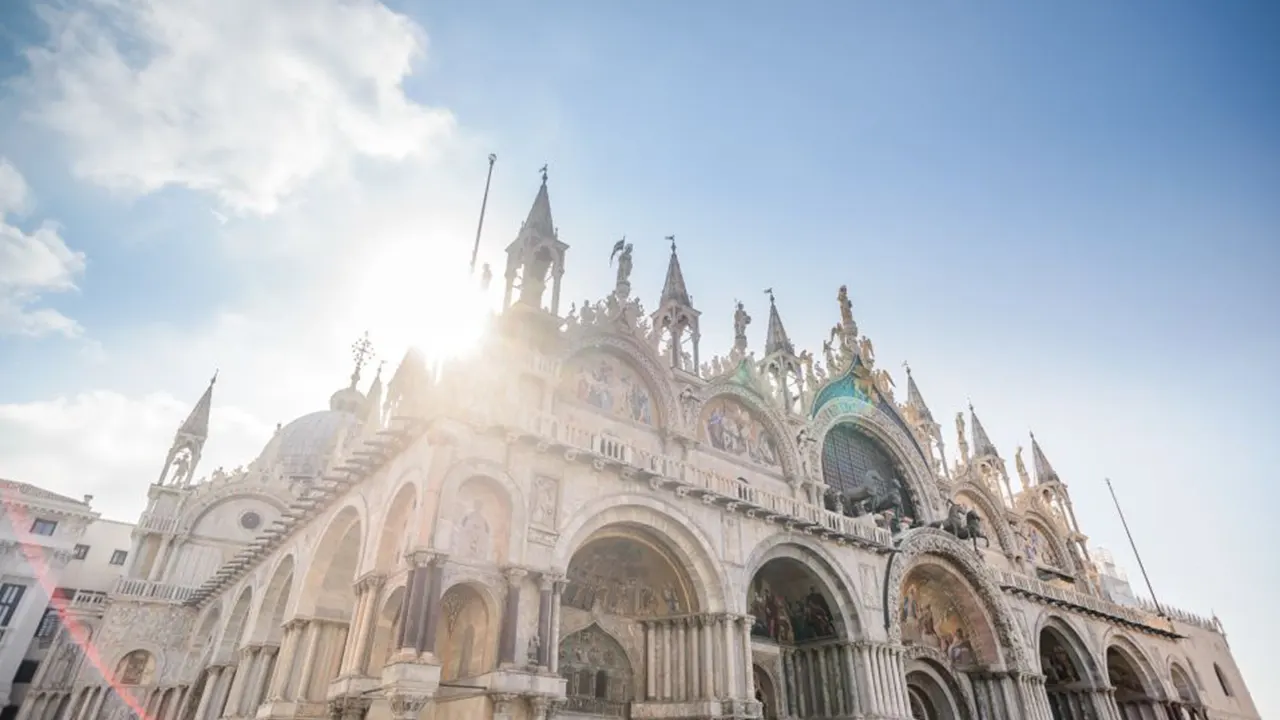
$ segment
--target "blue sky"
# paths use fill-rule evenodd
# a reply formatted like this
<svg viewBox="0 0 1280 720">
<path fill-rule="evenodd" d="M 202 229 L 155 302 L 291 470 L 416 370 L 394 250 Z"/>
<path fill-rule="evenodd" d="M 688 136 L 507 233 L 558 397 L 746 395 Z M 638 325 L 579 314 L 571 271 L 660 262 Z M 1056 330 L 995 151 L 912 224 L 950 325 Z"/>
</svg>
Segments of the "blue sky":
<svg viewBox="0 0 1280 720">
<path fill-rule="evenodd" d="M 0 246 L 26 273 L 0 269 L 0 444 L 0 474 L 75 493 L 93 491 L 109 516 L 133 518 L 173 430 L 216 366 L 222 368 L 209 465 L 248 463 L 276 423 L 322 406 L 347 375 L 346 345 L 366 326 L 390 363 L 423 325 L 413 313 L 448 313 L 447 304 L 402 302 L 419 289 L 403 271 L 455 263 L 469 251 L 488 152 L 499 153 L 482 254 L 496 262 L 531 202 L 541 164 L 550 163 L 552 207 L 569 250 L 568 297 L 601 296 L 609 289 L 608 248 L 623 233 L 636 244 L 635 289 L 651 299 L 661 284 L 668 234 L 675 233 L 695 302 L 704 313 L 703 357 L 728 350 L 732 301 L 741 297 L 756 317 L 752 341 L 762 343 L 766 287 L 773 287 L 792 339 L 813 349 L 836 319 L 835 288 L 847 282 L 860 328 L 873 338 L 883 368 L 909 361 L 935 415 L 949 418 L 970 399 L 1006 458 L 1032 428 L 1071 489 L 1084 530 L 1137 574 L 1102 479 L 1113 478 L 1161 600 L 1204 614 L 1218 611 L 1263 716 L 1280 714 L 1280 691 L 1264 683 L 1279 635 L 1280 564 L 1265 550 L 1276 492 L 1280 276 L 1280 9 L 1267 2 L 986 3 L 980 13 L 958 3 L 806 3 L 786 11 L 769 2 L 529 3 L 168 2 L 57 2 L 0 8 L 0 151 L 23 191 L 0 175 Z M 32 239 L 43 225 L 66 251 L 45 243 L 37 273 Z M 66 322 L 30 323 L 43 308 Z"/>
</svg>

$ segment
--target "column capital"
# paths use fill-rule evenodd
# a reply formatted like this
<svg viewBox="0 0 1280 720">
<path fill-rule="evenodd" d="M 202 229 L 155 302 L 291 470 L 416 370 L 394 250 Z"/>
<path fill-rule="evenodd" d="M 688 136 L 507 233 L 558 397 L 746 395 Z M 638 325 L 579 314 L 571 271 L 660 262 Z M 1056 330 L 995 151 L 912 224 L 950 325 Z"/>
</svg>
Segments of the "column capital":
<svg viewBox="0 0 1280 720">
<path fill-rule="evenodd" d="M 557 590 L 556 586 L 560 583 L 565 582 L 565 576 L 561 573 L 553 571 L 543 571 L 539 573 L 538 581 L 540 590 L 545 591 L 551 591 L 555 592 Z"/>
<path fill-rule="evenodd" d="M 519 700 L 521 696 L 514 693 L 493 693 L 489 695 L 493 704 L 493 708 L 495 716 L 499 714 L 507 715 L 512 714 L 514 710 L 512 704 Z"/>
<path fill-rule="evenodd" d="M 381 588 L 385 583 L 387 578 L 384 573 L 374 570 L 364 574 L 357 579 L 354 584 L 354 588 L 357 594 L 360 594 Z"/>
<path fill-rule="evenodd" d="M 510 565 L 503 568 L 502 572 L 509 586 L 517 586 L 521 580 L 529 574 L 529 570 L 524 567 L 514 565 Z"/>
<path fill-rule="evenodd" d="M 328 704 L 329 714 L 332 720 L 362 720 L 367 712 L 371 704 L 371 698 L 343 695 L 330 700 Z"/>
<path fill-rule="evenodd" d="M 298 617 L 294 617 L 284 623 L 284 629 L 287 631 L 296 630 L 300 630 L 306 627 L 310 622 L 310 618 Z"/>
<path fill-rule="evenodd" d="M 416 567 L 424 567 L 434 564 L 441 564 L 447 560 L 448 554 L 432 548 L 424 547 L 416 547 L 405 553 L 405 557 L 411 566 Z"/>
<path fill-rule="evenodd" d="M 426 704 L 429 698 L 424 694 L 410 693 L 394 691 L 389 695 L 388 700 L 392 713 L 392 717 L 396 720 L 417 720 L 421 710 Z"/>
</svg>

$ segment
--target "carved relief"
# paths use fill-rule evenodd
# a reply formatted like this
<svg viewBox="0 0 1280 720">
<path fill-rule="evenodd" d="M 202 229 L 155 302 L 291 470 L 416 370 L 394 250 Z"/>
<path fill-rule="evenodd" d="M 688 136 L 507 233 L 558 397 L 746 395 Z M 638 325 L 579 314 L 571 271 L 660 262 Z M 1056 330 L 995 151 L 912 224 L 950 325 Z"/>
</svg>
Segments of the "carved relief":
<svg viewBox="0 0 1280 720">
<path fill-rule="evenodd" d="M 615 416 L 646 425 L 654 425 L 654 412 L 652 396 L 647 384 L 634 369 L 617 357 L 606 353 L 589 353 L 573 359 L 565 364 L 561 384 L 562 391 L 568 396 Z"/>
<path fill-rule="evenodd" d="M 543 476 L 536 476 L 534 482 L 534 491 L 531 496 L 530 518 L 532 523 L 553 530 L 557 527 L 558 481 L 554 478 Z"/>
<path fill-rule="evenodd" d="M 682 613 L 691 611 L 688 593 L 672 563 L 650 545 L 625 537 L 610 537 L 590 542 L 575 554 L 567 572 L 568 583 L 562 597 L 562 605 L 584 611 L 629 617 L 648 617 Z"/>
<path fill-rule="evenodd" d="M 863 602 L 866 607 L 873 609 L 882 609 L 880 579 L 880 572 L 872 564 L 862 563 L 860 567 L 860 583 L 862 590 Z"/>
<path fill-rule="evenodd" d="M 703 438 L 717 450 L 748 459 L 763 466 L 776 467 L 780 465 L 778 442 L 771 432 L 740 402 L 733 398 L 722 396 L 714 399 L 705 406 L 702 412 Z"/>
</svg>

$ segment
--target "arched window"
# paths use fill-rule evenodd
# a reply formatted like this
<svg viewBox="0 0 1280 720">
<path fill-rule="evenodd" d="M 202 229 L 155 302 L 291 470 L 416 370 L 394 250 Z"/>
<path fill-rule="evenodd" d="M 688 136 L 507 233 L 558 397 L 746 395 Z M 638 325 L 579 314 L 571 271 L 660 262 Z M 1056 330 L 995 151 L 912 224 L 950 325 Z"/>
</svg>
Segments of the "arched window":
<svg viewBox="0 0 1280 720">
<path fill-rule="evenodd" d="M 154 669 L 154 662 L 151 654 L 145 650 L 140 649 L 131 652 L 121 659 L 117 666 L 116 673 L 117 682 L 123 685 L 140 685 L 147 684 Z"/>
<path fill-rule="evenodd" d="M 1215 673 L 1220 683 L 1224 695 L 1232 698 L 1233 694 L 1229 684 L 1220 666 L 1215 663 L 1214 668 Z"/>
<path fill-rule="evenodd" d="M 850 424 L 836 426 L 829 431 L 823 443 L 823 478 L 828 487 L 845 494 L 864 489 L 871 490 L 876 505 L 882 506 L 888 503 L 899 503 L 904 514 L 915 517 L 914 510 L 911 506 L 909 494 L 897 478 L 895 464 L 887 453 L 872 439 Z"/>
</svg>

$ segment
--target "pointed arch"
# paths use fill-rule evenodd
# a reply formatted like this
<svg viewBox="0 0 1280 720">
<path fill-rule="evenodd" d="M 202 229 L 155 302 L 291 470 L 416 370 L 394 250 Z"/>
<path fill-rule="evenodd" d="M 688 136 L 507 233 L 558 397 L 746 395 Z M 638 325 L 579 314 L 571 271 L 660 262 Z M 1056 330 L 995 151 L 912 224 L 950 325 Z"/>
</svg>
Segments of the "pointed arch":
<svg viewBox="0 0 1280 720">
<path fill-rule="evenodd" d="M 677 400 L 670 372 L 652 348 L 632 337 L 607 331 L 589 329 L 571 340 L 560 357 L 562 365 L 561 377 L 556 380 L 563 383 L 567 371 L 575 359 L 595 352 L 607 354 L 622 359 L 646 383 L 651 394 L 654 414 L 652 426 L 661 429 L 671 429 L 680 425 Z"/>
<path fill-rule="evenodd" d="M 891 641 L 902 642 L 902 628 L 900 616 L 903 600 L 903 584 L 908 572 L 923 562 L 941 563 L 959 576 L 976 595 L 994 630 L 999 658 L 1006 668 L 1027 671 L 1034 667 L 1022 635 L 1018 630 L 1010 610 L 1001 591 L 984 571 L 972 549 L 949 534 L 933 528 L 924 527 L 911 530 L 904 534 L 898 545 L 898 552 L 890 556 L 884 588 L 884 623 Z"/>
<path fill-rule="evenodd" d="M 561 676 L 566 679 L 566 695 L 574 700 L 575 704 L 598 713 L 615 714 L 609 710 L 623 707 L 634 698 L 642 696 L 640 685 L 644 675 L 633 671 L 637 665 L 624 645 L 609 632 L 596 623 L 592 623 L 582 629 L 567 635 L 558 643 L 558 665 Z"/>
<path fill-rule="evenodd" d="M 761 542 L 754 548 L 744 564 L 748 586 L 742 590 L 747 594 L 746 608 L 749 613 L 752 609 L 750 599 L 752 581 L 765 565 L 775 560 L 784 559 L 792 560 L 805 567 L 823 586 L 829 603 L 833 603 L 836 611 L 839 635 L 850 641 L 865 638 L 867 634 L 853 581 L 825 547 L 808 537 L 784 531 L 780 531 Z"/>
<path fill-rule="evenodd" d="M 597 532 L 612 525 L 632 525 L 644 528 L 663 541 L 683 570 L 693 582 L 693 590 L 701 612 L 719 612 L 742 607 L 727 598 L 728 580 L 723 563 L 717 561 L 710 537 L 700 525 L 676 506 L 659 497 L 621 493 L 598 498 L 578 510 L 563 527 L 552 554 L 551 566 L 563 574 L 567 572 L 571 558 Z"/>
<path fill-rule="evenodd" d="M 1199 705 L 1200 701 L 1199 694 L 1189 674 L 1175 659 L 1170 664 L 1170 681 L 1173 687 L 1176 698 L 1184 704 Z"/>
<path fill-rule="evenodd" d="M 806 461 L 809 467 L 818 469 L 819 478 L 824 467 L 823 448 L 828 434 L 839 425 L 850 425 L 879 444 L 902 469 L 902 480 L 917 514 L 917 519 L 926 523 L 942 519 L 942 504 L 933 473 L 904 431 L 884 414 L 873 406 L 857 398 L 837 397 L 826 403 L 815 415 L 808 429 L 808 434 L 814 441 L 807 451 Z"/>
</svg>

